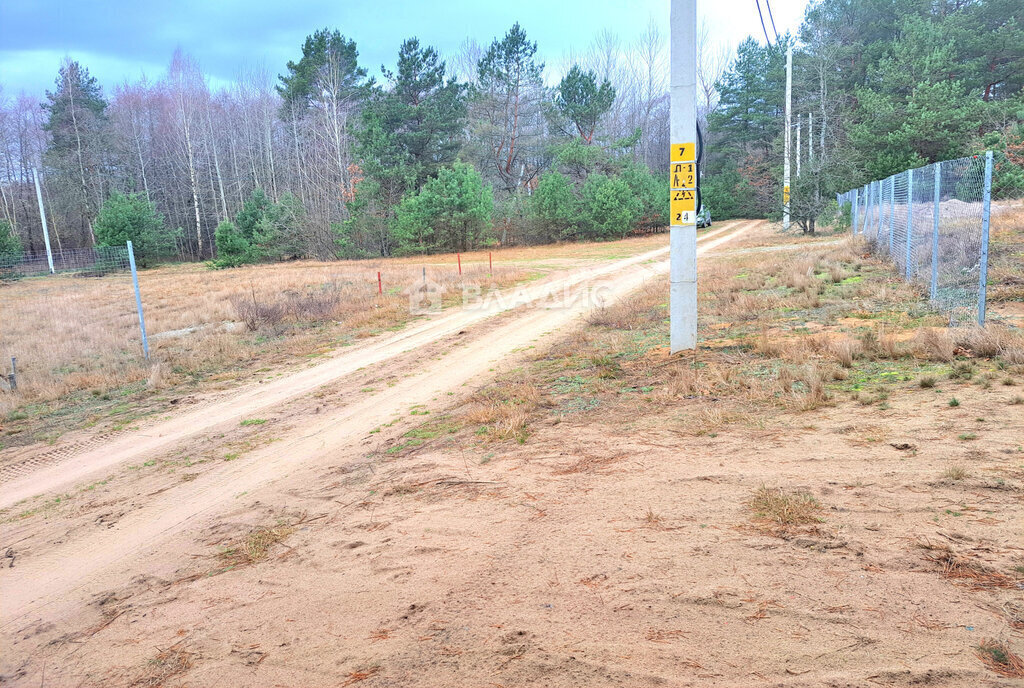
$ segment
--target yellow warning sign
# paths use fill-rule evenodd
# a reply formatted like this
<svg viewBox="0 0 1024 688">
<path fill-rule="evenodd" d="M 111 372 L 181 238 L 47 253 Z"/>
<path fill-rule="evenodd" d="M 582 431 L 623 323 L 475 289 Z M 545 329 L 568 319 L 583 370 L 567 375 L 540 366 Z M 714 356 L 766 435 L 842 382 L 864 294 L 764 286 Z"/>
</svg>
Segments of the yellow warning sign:
<svg viewBox="0 0 1024 688">
<path fill-rule="evenodd" d="M 696 161 L 695 149 L 695 143 L 675 143 L 671 145 L 670 156 L 670 163 Z"/>
<path fill-rule="evenodd" d="M 671 165 L 670 182 L 671 189 L 693 189 L 696 185 L 696 163 L 692 162 L 686 163 L 675 163 Z"/>
<path fill-rule="evenodd" d="M 786 205 L 790 202 L 790 186 L 785 184 L 783 192 L 783 200 Z"/>
<path fill-rule="evenodd" d="M 671 191 L 670 202 L 670 211 L 672 220 L 672 224 L 687 224 L 691 222 L 688 218 L 692 217 L 696 208 L 696 195 L 694 190 L 680 189 L 675 189 Z"/>
<path fill-rule="evenodd" d="M 671 225 L 675 226 L 686 225 L 692 225 L 696 224 L 696 211 L 684 210 L 683 211 L 673 212 L 671 220 Z"/>
</svg>

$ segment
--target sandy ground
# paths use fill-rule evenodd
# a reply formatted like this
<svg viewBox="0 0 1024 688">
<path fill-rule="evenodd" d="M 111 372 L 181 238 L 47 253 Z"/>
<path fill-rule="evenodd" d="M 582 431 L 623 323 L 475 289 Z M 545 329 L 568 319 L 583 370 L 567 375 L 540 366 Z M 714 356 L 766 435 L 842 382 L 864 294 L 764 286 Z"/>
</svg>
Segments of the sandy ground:
<svg viewBox="0 0 1024 688">
<path fill-rule="evenodd" d="M 404 437 L 502 372 L 515 371 L 519 357 L 579 326 L 590 302 L 577 298 L 569 308 L 549 308 L 545 285 L 535 284 L 532 303 L 489 311 L 448 314 L 343 353 L 306 371 L 198 404 L 159 424 L 59 454 L 18 454 L 2 496 L 4 506 L 41 492 L 14 507 L 0 528 L 0 683 L 30 686 L 184 686 L 585 685 L 718 686 L 1014 685 L 983 668 L 972 649 L 981 639 L 1009 635 L 1006 610 L 1021 601 L 1021 588 L 974 590 L 944 578 L 928 556 L 946 546 L 1003 568 L 1024 564 L 1021 527 L 1024 412 L 1005 401 L 1015 389 L 963 389 L 957 409 L 933 392 L 895 398 L 887 411 L 848 405 L 782 416 L 771 427 L 734 429 L 714 436 L 682 437 L 640 412 L 612 426 L 570 421 L 544 423 L 525 445 L 429 443 L 409 450 Z M 752 527 L 746 501 L 762 485 L 809 491 L 826 507 L 822 524 L 781 538 Z M 661 251 L 562 277 L 577 290 L 600 282 L 602 295 L 615 299 L 667 268 Z M 755 234 L 762 223 L 736 222 L 702 238 L 702 253 Z M 938 477 L 953 460 L 970 466 L 972 477 L 951 484 Z M 984 444 L 958 440 L 967 427 L 984 430 Z"/>
</svg>

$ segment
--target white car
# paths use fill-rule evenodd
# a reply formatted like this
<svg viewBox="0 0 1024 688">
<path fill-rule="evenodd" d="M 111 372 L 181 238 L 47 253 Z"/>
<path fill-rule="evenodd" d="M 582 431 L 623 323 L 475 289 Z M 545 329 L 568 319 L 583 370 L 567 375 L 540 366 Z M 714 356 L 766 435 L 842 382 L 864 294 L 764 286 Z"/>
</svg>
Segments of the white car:
<svg viewBox="0 0 1024 688">
<path fill-rule="evenodd" d="M 704 228 L 712 226 L 712 220 L 708 206 L 703 205 L 697 216 L 696 223 L 696 228 Z"/>
</svg>

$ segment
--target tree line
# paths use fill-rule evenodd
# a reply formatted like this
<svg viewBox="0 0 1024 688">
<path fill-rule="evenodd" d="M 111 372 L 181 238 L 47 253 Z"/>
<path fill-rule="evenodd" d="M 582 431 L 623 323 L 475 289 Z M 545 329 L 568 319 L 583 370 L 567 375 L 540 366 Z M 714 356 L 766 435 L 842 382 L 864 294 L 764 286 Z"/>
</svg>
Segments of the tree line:
<svg viewBox="0 0 1024 688">
<path fill-rule="evenodd" d="M 766 45 L 751 38 L 740 44 L 730 65 L 718 83 L 719 102 L 709 118 L 710 154 L 704 193 L 720 216 L 778 216 L 781 208 L 786 48 L 793 44 L 793 145 L 797 143 L 795 127 L 800 123 L 800 149 L 795 151 L 791 186 L 793 218 L 805 232 L 811 232 L 838 193 L 928 163 L 994 150 L 994 195 L 1006 197 L 1024 196 L 1024 7 L 1019 0 L 814 0 L 808 7 L 798 34 L 779 36 Z M 796 177 L 796 155 L 801 161 L 801 175 Z"/>
<path fill-rule="evenodd" d="M 230 88 L 212 92 L 195 59 L 177 51 L 161 80 L 119 84 L 107 93 L 81 62 L 67 58 L 42 104 L 27 96 L 0 99 L 0 216 L 25 250 L 41 251 L 42 237 L 31 168 L 39 167 L 52 240 L 58 248 L 86 247 L 123 238 L 125 223 L 139 226 L 135 247 L 157 258 L 216 260 L 221 266 L 294 257 L 346 258 L 467 249 L 488 245 L 620 236 L 667 222 L 667 185 L 661 172 L 667 162 L 667 41 L 654 27 L 630 45 L 606 32 L 568 68 L 556 86 L 546 86 L 547 66 L 537 58 L 537 47 L 518 24 L 483 47 L 471 40 L 450 60 L 413 37 L 399 47 L 395 69 L 371 79 L 354 40 L 328 28 L 312 33 L 275 81 L 266 73 L 248 73 Z"/>
<path fill-rule="evenodd" d="M 148 257 L 211 260 L 223 266 L 296 257 L 351 258 L 470 249 L 487 245 L 611 238 L 663 228 L 667 224 L 668 102 L 667 37 L 653 25 L 628 45 L 606 31 L 585 54 L 552 71 L 519 23 L 483 46 L 470 39 L 449 59 L 412 37 L 399 46 L 395 68 L 370 79 L 353 39 L 329 28 L 312 33 L 276 78 L 265 72 L 249 72 L 228 88 L 212 91 L 195 60 L 177 51 L 160 80 L 125 82 L 106 92 L 82 63 L 67 59 L 42 104 L 29 96 L 0 97 L 0 245 L 38 252 L 43 245 L 31 169 L 38 166 L 54 244 L 63 249 L 132 239 Z M 702 163 L 702 198 L 715 217 L 777 217 L 781 207 L 786 47 L 794 45 L 793 122 L 801 125 L 801 174 L 792 183 L 793 217 L 805 232 L 830 211 L 833 194 L 910 167 L 991 149 L 996 151 L 996 194 L 1024 195 L 1024 31 L 1019 0 L 813 0 L 797 34 L 746 39 L 731 54 L 713 49 L 703 26 L 698 45 L 698 114 L 707 150 Z"/>
</svg>

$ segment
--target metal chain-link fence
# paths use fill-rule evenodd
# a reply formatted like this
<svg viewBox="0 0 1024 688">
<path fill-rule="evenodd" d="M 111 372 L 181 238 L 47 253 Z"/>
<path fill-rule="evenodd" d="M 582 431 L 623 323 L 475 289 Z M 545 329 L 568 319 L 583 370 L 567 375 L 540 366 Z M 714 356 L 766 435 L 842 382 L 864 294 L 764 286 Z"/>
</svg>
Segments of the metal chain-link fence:
<svg viewBox="0 0 1024 688">
<path fill-rule="evenodd" d="M 874 251 L 889 258 L 898 268 L 906 280 L 916 282 L 927 288 L 930 300 L 935 307 L 948 315 L 951 325 L 985 322 L 989 224 L 991 201 L 992 153 L 940 162 L 899 173 L 838 195 L 837 200 L 841 208 L 848 207 L 853 233 L 867 238 Z"/>
<path fill-rule="evenodd" d="M 35 253 L 0 253 L 0 393 L 0 413 L 16 406 L 19 397 L 43 400 L 56 399 L 67 391 L 100 386 L 104 381 L 122 379 L 127 369 L 144 367 L 147 353 L 130 243 L 123 247 L 103 247 Z"/>
</svg>

